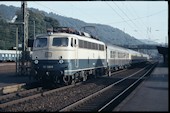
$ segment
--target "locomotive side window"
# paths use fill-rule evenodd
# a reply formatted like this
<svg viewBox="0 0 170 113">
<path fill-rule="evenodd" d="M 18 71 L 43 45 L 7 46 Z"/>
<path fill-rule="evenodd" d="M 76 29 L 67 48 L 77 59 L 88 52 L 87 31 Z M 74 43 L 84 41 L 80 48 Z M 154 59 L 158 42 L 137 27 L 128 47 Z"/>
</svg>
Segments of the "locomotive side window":
<svg viewBox="0 0 170 113">
<path fill-rule="evenodd" d="M 35 41 L 35 46 L 33 47 L 45 47 L 47 44 L 47 38 L 37 38 Z"/>
<path fill-rule="evenodd" d="M 84 41 L 84 48 L 87 48 L 88 46 L 88 45 L 87 41 Z"/>
<path fill-rule="evenodd" d="M 98 46 L 95 42 L 95 50 L 98 50 L 98 47 L 96 46 Z"/>
<path fill-rule="evenodd" d="M 79 48 L 83 48 L 96 50 L 100 50 L 104 51 L 104 45 L 102 45 L 95 43 L 81 40 L 79 40 Z"/>
<path fill-rule="evenodd" d="M 92 45 L 92 49 L 95 49 L 95 46 L 93 42 Z"/>
<path fill-rule="evenodd" d="M 88 49 L 91 49 L 91 42 L 88 42 Z"/>
<path fill-rule="evenodd" d="M 83 48 L 83 41 L 81 40 L 79 40 L 79 47 L 82 48 Z"/>
<path fill-rule="evenodd" d="M 53 38 L 53 44 L 51 45 L 56 46 L 64 46 L 64 47 L 68 46 L 68 38 Z"/>
</svg>

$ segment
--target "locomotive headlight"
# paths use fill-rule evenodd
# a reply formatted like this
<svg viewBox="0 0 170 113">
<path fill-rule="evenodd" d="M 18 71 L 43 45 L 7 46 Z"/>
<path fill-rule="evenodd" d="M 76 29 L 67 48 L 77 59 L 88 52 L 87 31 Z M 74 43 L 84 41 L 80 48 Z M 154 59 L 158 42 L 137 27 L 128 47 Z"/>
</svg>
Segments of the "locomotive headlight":
<svg viewBox="0 0 170 113">
<path fill-rule="evenodd" d="M 59 61 L 60 65 L 61 64 L 64 62 L 61 58 Z"/>
<path fill-rule="evenodd" d="M 36 60 L 34 62 L 35 64 L 39 64 L 37 63 L 40 61 Z"/>
<path fill-rule="evenodd" d="M 65 61 L 62 60 L 62 56 L 60 56 L 59 59 L 59 63 L 61 64 Z"/>
</svg>

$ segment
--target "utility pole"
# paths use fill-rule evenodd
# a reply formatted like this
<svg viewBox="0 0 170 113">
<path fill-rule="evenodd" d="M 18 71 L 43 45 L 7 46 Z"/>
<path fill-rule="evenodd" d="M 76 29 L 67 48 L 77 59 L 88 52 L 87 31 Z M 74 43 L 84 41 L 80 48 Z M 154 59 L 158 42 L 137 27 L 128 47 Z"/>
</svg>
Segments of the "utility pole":
<svg viewBox="0 0 170 113">
<path fill-rule="evenodd" d="M 22 17 L 23 24 L 22 27 L 23 32 L 22 33 L 22 53 L 21 64 L 20 68 L 22 76 L 23 75 L 27 74 L 26 73 L 26 65 L 27 67 L 26 59 L 26 55 L 28 54 L 26 54 L 28 46 L 28 15 L 27 6 L 27 2 L 26 1 L 22 1 L 21 3 Z"/>
<path fill-rule="evenodd" d="M 33 21 L 34 23 L 34 40 L 35 38 L 35 20 Z"/>
<path fill-rule="evenodd" d="M 18 74 L 18 27 L 17 25 L 16 32 L 16 74 Z"/>
<path fill-rule="evenodd" d="M 28 64 L 26 57 L 27 54 L 26 54 L 28 50 L 28 14 L 27 7 L 27 3 L 26 1 L 22 1 L 21 4 L 21 8 L 22 18 L 21 22 L 12 22 L 8 24 L 12 25 L 16 25 L 17 26 L 16 31 L 16 74 L 25 75 L 27 71 L 26 69 L 28 65 L 27 62 Z M 18 26 L 20 25 L 22 29 L 21 31 L 22 33 L 21 39 L 22 37 L 22 55 L 20 59 L 20 51 L 18 51 Z"/>
</svg>

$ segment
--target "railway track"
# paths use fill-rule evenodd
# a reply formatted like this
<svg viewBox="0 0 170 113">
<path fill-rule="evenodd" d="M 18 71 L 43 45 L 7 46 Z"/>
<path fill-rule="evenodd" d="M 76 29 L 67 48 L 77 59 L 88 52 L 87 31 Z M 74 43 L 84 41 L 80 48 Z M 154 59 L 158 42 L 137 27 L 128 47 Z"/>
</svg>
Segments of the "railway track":
<svg viewBox="0 0 170 113">
<path fill-rule="evenodd" d="M 17 92 L 8 94 L 6 95 L 0 96 L 0 109 L 4 108 L 5 107 L 20 103 L 26 101 L 36 98 L 41 97 L 39 96 L 44 96 L 49 94 L 55 92 L 67 89 L 67 88 L 74 87 L 74 85 L 69 85 L 71 86 L 64 86 L 66 87 L 59 86 L 57 86 L 61 88 L 54 89 L 50 90 L 52 89 L 44 89 L 43 87 L 39 87 L 27 90 Z M 79 83 L 76 85 L 80 84 L 82 83 Z"/>
<path fill-rule="evenodd" d="M 88 112 L 95 111 L 99 112 L 108 111 L 112 111 L 114 107 L 124 99 L 127 95 L 128 94 L 132 91 L 132 88 L 136 87 L 138 83 L 142 81 L 147 74 L 151 72 L 155 66 L 155 63 L 154 65 L 150 65 L 136 72 L 135 73 L 128 76 L 112 84 L 93 94 L 88 96 L 88 97 L 82 99 L 77 102 L 70 105 L 60 110 L 60 112 L 74 111 L 79 112 L 79 111 L 83 112 L 84 111 Z M 146 70 L 148 71 L 145 71 Z"/>
<path fill-rule="evenodd" d="M 140 68 L 133 68 L 135 69 L 131 69 L 124 71 L 123 70 L 116 74 L 114 74 L 114 72 L 112 77 L 103 77 L 96 79 L 89 80 L 85 82 L 74 84 L 76 85 L 72 85 L 59 88 L 47 91 L 42 91 L 39 93 L 30 97 L 29 96 L 24 99 L 25 98 L 21 98 L 22 101 L 19 101 L 14 104 L 13 103 L 10 105 L 8 104 L 4 105 L 0 104 L 0 111 L 59 111 L 66 107 L 87 97 L 99 91 L 108 86 L 121 80 L 122 79 L 127 77 L 127 73 L 131 74 L 140 70 Z"/>
<path fill-rule="evenodd" d="M 19 92 L 13 93 L 6 95 L 0 97 L 0 108 L 8 106 L 19 103 L 20 102 L 22 102 L 28 99 L 31 99 L 37 97 L 35 96 L 39 96 L 35 94 L 40 94 L 38 93 L 42 92 L 42 88 L 40 87 L 38 88 L 36 88 L 32 89 Z"/>
<path fill-rule="evenodd" d="M 49 94 L 56 91 L 59 91 L 61 90 L 59 89 L 56 90 L 56 89 L 49 91 L 42 90 L 44 89 L 41 87 L 34 88 L 30 88 L 29 90 L 25 90 L 26 88 L 27 87 L 28 89 L 28 86 L 26 86 L 25 82 L 24 84 L 20 84 L 9 86 L 7 86 L 3 88 L 1 88 L 3 93 L 3 94 L 7 94 L 5 95 L 1 95 L 0 98 L 0 108 L 3 107 L 9 106 L 15 104 L 22 102 L 26 100 L 28 100 L 36 98 L 40 96 L 42 96 L 46 94 Z M 126 68 L 125 70 L 121 70 L 114 73 L 113 74 L 121 73 L 122 72 L 126 71 Z M 71 86 L 64 86 L 66 87 L 60 86 L 57 87 L 64 87 L 60 89 L 62 89 L 68 88 Z M 71 85 L 72 88 L 75 85 Z M 77 83 L 80 84 L 82 83 Z M 26 91 L 23 91 L 24 90 Z"/>
<path fill-rule="evenodd" d="M 14 104 L 18 102 L 20 102 L 24 100 L 23 97 L 24 98 L 25 98 L 29 96 L 34 95 L 37 93 L 41 92 L 42 91 L 42 87 L 39 86 L 41 85 L 37 82 L 33 82 L 31 83 L 25 83 L 13 85 L 7 86 L 1 88 L 0 103 L 0 107 L 4 107 L 5 106 Z M 23 99 L 23 100 L 19 100 L 22 99 Z"/>
</svg>

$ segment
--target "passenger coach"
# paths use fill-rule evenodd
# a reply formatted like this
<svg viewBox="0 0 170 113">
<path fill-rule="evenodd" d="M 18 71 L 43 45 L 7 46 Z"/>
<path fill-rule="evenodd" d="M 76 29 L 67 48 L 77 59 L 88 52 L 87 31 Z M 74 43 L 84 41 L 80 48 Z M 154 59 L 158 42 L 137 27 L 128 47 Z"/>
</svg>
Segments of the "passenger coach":
<svg viewBox="0 0 170 113">
<path fill-rule="evenodd" d="M 130 61 L 131 61 L 130 57 L 130 53 L 129 53 L 128 49 L 124 48 L 114 45 L 107 44 L 107 59 L 109 71 L 112 71 L 110 72 L 115 71 L 121 69 L 126 68 L 130 66 Z"/>
<path fill-rule="evenodd" d="M 16 50 L 0 50 L 0 62 L 15 62 L 16 60 Z M 18 54 L 19 56 L 19 51 Z"/>
</svg>

